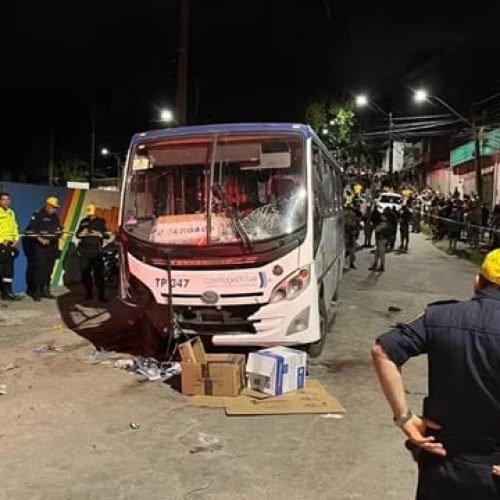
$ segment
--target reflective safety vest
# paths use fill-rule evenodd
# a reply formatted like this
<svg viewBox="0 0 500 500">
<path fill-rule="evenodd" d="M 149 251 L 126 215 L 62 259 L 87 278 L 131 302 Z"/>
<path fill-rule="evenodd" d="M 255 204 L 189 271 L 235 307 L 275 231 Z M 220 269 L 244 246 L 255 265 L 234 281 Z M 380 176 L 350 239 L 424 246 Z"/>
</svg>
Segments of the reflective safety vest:
<svg viewBox="0 0 500 500">
<path fill-rule="evenodd" d="M 15 215 L 14 211 L 10 208 L 6 209 L 0 208 L 0 244 L 5 242 L 12 241 L 17 242 L 19 238 L 19 233 Z"/>
</svg>

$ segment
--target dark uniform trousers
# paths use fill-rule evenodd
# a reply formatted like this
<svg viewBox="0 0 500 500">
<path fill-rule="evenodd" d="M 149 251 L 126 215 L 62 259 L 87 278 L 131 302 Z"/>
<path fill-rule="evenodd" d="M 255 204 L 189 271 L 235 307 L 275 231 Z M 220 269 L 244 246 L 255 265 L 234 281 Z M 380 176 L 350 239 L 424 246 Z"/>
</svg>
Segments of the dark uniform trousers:
<svg viewBox="0 0 500 500">
<path fill-rule="evenodd" d="M 13 266 L 15 255 L 15 250 L 9 245 L 0 244 L 0 287 L 3 296 L 6 290 L 6 285 L 11 286 L 13 278 Z"/>
<path fill-rule="evenodd" d="M 492 474 L 492 464 L 500 464 L 500 452 L 480 453 L 478 449 L 476 453 L 468 452 L 462 452 L 444 458 L 423 452 L 419 461 L 419 480 L 417 490 L 416 500 L 475 500 L 498 500 L 500 496 L 500 478 Z M 450 446 L 445 443 L 448 455 Z"/>
<path fill-rule="evenodd" d="M 407 250 L 408 248 L 410 235 L 409 237 L 409 226 L 405 224 L 401 223 L 400 228 L 400 239 L 401 241 L 400 246 L 403 250 L 403 248 Z"/>
<path fill-rule="evenodd" d="M 100 297 L 103 297 L 105 292 L 104 267 L 103 258 L 100 252 L 97 254 L 90 254 L 80 253 L 80 265 L 82 277 L 82 282 L 88 296 L 92 295 L 94 283 Z"/>
<path fill-rule="evenodd" d="M 31 263 L 30 269 L 31 277 L 30 281 L 34 291 L 47 290 L 50 288 L 52 271 L 53 271 L 54 265 L 57 259 L 57 250 L 50 246 L 44 246 L 37 242 L 36 242 L 32 250 Z"/>
</svg>

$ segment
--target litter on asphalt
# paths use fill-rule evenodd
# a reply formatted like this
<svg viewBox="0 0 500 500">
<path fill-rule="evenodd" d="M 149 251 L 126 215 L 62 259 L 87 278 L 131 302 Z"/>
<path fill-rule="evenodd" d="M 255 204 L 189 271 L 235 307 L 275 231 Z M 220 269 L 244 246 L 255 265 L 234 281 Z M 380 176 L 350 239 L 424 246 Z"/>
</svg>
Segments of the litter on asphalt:
<svg viewBox="0 0 500 500">
<path fill-rule="evenodd" d="M 63 352 L 62 348 L 55 346 L 51 344 L 46 344 L 48 345 L 43 345 L 38 347 L 34 349 L 34 352 L 39 354 L 42 353 L 48 353 L 55 352 L 59 353 Z"/>
<path fill-rule="evenodd" d="M 0 384 L 0 395 L 6 395 L 7 393 L 7 386 L 3 384 Z"/>
<path fill-rule="evenodd" d="M 159 362 L 153 358 L 148 358 L 137 357 L 133 358 L 124 358 L 117 360 L 114 366 L 120 369 L 124 369 L 130 372 L 139 374 L 145 377 L 150 381 L 164 381 L 168 380 L 174 376 L 180 375 L 181 371 L 181 364 L 177 362 Z"/>
<path fill-rule="evenodd" d="M 199 453 L 204 452 L 213 452 L 222 449 L 222 441 L 217 437 L 209 434 L 203 433 L 198 433 L 197 438 L 197 443 L 190 451 L 191 454 Z"/>
<path fill-rule="evenodd" d="M 388 312 L 400 312 L 403 310 L 399 307 L 395 306 L 393 306 L 392 305 L 388 307 Z"/>
</svg>

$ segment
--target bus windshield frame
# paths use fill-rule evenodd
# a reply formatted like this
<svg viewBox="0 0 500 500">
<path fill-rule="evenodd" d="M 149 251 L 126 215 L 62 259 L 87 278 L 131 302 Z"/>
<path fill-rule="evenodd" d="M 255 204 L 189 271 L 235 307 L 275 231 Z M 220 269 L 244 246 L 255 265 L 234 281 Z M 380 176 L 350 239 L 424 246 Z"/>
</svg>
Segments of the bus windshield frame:
<svg viewBox="0 0 500 500">
<path fill-rule="evenodd" d="M 166 247 L 190 246 L 195 247 L 218 247 L 232 245 L 251 247 L 255 244 L 289 237 L 304 228 L 307 222 L 308 208 L 306 137 L 298 132 L 230 132 L 157 138 L 133 144 L 125 180 L 122 224 L 125 232 L 141 241 Z"/>
</svg>

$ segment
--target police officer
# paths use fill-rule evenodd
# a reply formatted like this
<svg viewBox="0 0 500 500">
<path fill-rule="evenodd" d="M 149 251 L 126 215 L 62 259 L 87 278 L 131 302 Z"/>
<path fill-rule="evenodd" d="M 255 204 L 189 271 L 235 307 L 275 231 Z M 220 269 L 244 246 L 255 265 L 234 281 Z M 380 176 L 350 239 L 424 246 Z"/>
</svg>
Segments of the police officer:
<svg viewBox="0 0 500 500">
<path fill-rule="evenodd" d="M 49 196 L 45 202 L 45 206 L 32 215 L 30 223 L 26 229 L 26 233 L 30 240 L 29 249 L 26 254 L 28 261 L 28 292 L 35 301 L 40 301 L 42 297 L 52 299 L 56 298 L 51 294 L 50 287 L 50 282 L 53 269 L 55 262 L 59 256 L 58 241 L 61 235 L 61 229 L 59 219 L 56 211 L 59 206 L 59 200 L 54 196 Z"/>
<path fill-rule="evenodd" d="M 97 290 L 99 302 L 107 302 L 105 294 L 104 269 L 103 257 L 101 253 L 104 239 L 109 239 L 109 236 L 105 220 L 97 215 L 97 208 L 94 203 L 90 203 L 86 208 L 86 217 L 81 221 L 78 229 L 76 235 L 80 240 L 78 251 L 82 276 L 82 281 L 86 291 L 86 300 L 91 300 L 93 297 L 93 289 L 94 283 Z"/>
<path fill-rule="evenodd" d="M 387 206 L 386 208 L 380 217 L 380 223 L 375 228 L 375 240 L 376 246 L 375 250 L 374 261 L 372 265 L 369 269 L 370 271 L 385 272 L 385 260 L 386 252 L 392 232 L 392 226 L 389 219 L 390 217 L 390 210 Z"/>
<path fill-rule="evenodd" d="M 2 300 L 20 300 L 21 297 L 13 293 L 12 289 L 12 285 L 14 274 L 14 259 L 18 256 L 18 251 L 16 247 L 19 239 L 18 227 L 14 211 L 10 207 L 11 199 L 9 193 L 3 192 L 0 195 L 0 290 Z"/>
<path fill-rule="evenodd" d="M 349 269 L 356 269 L 355 261 L 356 259 L 356 252 L 357 242 L 360 220 L 358 213 L 352 205 L 348 205 L 345 209 L 345 217 L 344 226 L 345 236 L 346 254 L 349 258 Z"/>
<path fill-rule="evenodd" d="M 410 238 L 409 233 L 409 229 L 412 219 L 412 214 L 410 210 L 407 205 L 404 205 L 400 213 L 400 250 L 408 251 L 409 240 Z"/>
<path fill-rule="evenodd" d="M 500 250 L 494 250 L 486 256 L 480 273 L 476 279 L 475 296 L 466 302 L 451 301 L 431 304 L 422 317 L 407 325 L 402 324 L 381 336 L 372 350 L 375 368 L 383 390 L 394 414 L 394 421 L 408 437 L 407 448 L 413 448 L 419 462 L 419 480 L 416 500 L 492 500 L 500 498 Z M 423 416 L 416 415 L 408 408 L 400 368 L 409 358 L 427 353 L 429 362 L 429 393 L 423 404 Z"/>
</svg>

